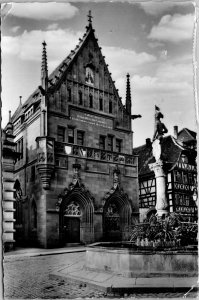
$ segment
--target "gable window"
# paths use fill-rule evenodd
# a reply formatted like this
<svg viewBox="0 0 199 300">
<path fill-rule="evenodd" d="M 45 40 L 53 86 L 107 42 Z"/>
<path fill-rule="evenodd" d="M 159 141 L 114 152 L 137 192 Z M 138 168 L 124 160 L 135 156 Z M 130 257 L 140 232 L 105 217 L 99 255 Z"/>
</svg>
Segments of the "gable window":
<svg viewBox="0 0 199 300">
<path fill-rule="evenodd" d="M 105 146 L 106 138 L 105 136 L 100 136 L 99 141 L 99 148 L 103 150 L 105 150 Z"/>
<path fill-rule="evenodd" d="M 70 143 L 74 144 L 74 128 L 69 127 L 68 130 L 68 143 Z"/>
<path fill-rule="evenodd" d="M 102 111 L 103 109 L 103 99 L 101 98 L 99 98 L 99 110 Z"/>
<path fill-rule="evenodd" d="M 20 157 L 16 160 L 19 160 L 23 158 L 23 138 L 22 138 L 16 142 L 16 151 L 20 153 Z"/>
<path fill-rule="evenodd" d="M 68 101 L 71 102 L 72 98 L 71 89 L 69 87 L 67 90 L 68 97 Z"/>
<path fill-rule="evenodd" d="M 89 107 L 92 108 L 93 108 L 93 97 L 90 93 L 89 98 Z"/>
<path fill-rule="evenodd" d="M 78 92 L 79 100 L 79 105 L 82 105 L 83 104 L 83 100 L 82 93 L 81 91 Z"/>
<path fill-rule="evenodd" d="M 112 113 L 112 101 L 110 99 L 109 104 L 109 113 Z"/>
<path fill-rule="evenodd" d="M 109 135 L 108 138 L 108 144 L 107 147 L 108 145 L 108 150 L 111 151 L 113 151 L 113 136 Z"/>
<path fill-rule="evenodd" d="M 116 139 L 116 152 L 119 152 L 120 153 L 122 149 L 122 140 L 118 139 Z"/>
<path fill-rule="evenodd" d="M 65 128 L 60 126 L 58 126 L 57 133 L 57 141 L 60 142 L 65 142 Z"/>
<path fill-rule="evenodd" d="M 176 170 L 175 170 L 174 174 L 175 180 L 175 182 L 182 182 L 182 176 L 181 172 L 180 172 Z"/>
<path fill-rule="evenodd" d="M 83 145 L 84 143 L 84 132 L 82 131 L 77 131 L 77 144 L 79 145 Z"/>
</svg>

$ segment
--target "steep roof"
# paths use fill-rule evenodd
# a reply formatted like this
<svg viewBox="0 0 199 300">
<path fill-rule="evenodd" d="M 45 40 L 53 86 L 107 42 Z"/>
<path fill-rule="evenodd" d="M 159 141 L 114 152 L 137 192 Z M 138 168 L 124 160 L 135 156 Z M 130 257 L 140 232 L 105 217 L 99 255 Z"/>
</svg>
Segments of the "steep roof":
<svg viewBox="0 0 199 300">
<path fill-rule="evenodd" d="M 187 128 L 183 128 L 178 134 L 178 138 L 179 137 L 182 135 L 186 135 L 186 140 L 196 140 L 196 132 L 193 131 Z"/>
<path fill-rule="evenodd" d="M 174 168 L 181 154 L 185 149 L 185 148 L 178 144 L 175 138 L 173 137 L 169 135 L 169 136 L 164 137 L 162 141 L 162 159 L 165 163 L 166 161 L 166 166 L 167 170 L 170 170 Z M 139 175 L 146 175 L 152 172 L 149 168 L 149 164 L 155 162 L 155 158 L 153 157 L 152 148 L 152 144 L 148 143 L 146 144 L 141 146 L 133 149 L 134 153 L 135 154 L 139 156 L 138 161 L 138 169 Z"/>
<path fill-rule="evenodd" d="M 83 36 L 83 38 L 79 38 L 79 42 L 73 51 L 72 49 L 70 53 L 57 67 L 48 77 L 48 87 L 51 91 L 52 90 L 58 86 L 60 82 L 61 83 L 63 78 L 67 71 L 70 67 L 88 39 L 92 36 L 95 40 L 99 48 L 100 49 L 101 49 L 97 43 L 98 39 L 96 38 L 94 34 L 95 30 L 92 28 L 92 24 L 91 21 L 87 27 L 86 25 L 86 31 Z M 29 97 L 22 106 L 23 107 L 18 107 L 11 119 L 12 123 L 15 122 L 20 115 L 23 114 L 26 109 L 36 102 L 41 101 L 41 93 L 39 88 L 37 88 Z M 113 84 L 115 94 L 117 95 L 122 109 L 125 109 L 119 96 L 116 88 L 114 82 L 111 77 L 110 78 Z M 109 75 L 112 74 L 108 71 L 108 67 L 106 64 L 103 56 L 102 56 L 105 65 L 109 74 Z"/>
</svg>

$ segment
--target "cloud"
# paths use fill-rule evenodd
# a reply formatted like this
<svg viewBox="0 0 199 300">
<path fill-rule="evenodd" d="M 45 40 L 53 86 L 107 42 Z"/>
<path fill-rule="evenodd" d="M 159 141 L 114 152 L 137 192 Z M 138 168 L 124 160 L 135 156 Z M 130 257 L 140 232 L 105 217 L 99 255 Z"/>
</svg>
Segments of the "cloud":
<svg viewBox="0 0 199 300">
<path fill-rule="evenodd" d="M 157 2 L 145 2 L 139 3 L 139 6 L 144 10 L 146 14 L 153 15 L 160 15 L 164 13 L 169 12 L 173 7 L 177 6 L 181 6 L 186 7 L 184 6 L 193 5 L 189 3 L 182 3 L 163 1 L 159 2 L 155 1 Z"/>
<path fill-rule="evenodd" d="M 11 32 L 16 33 L 20 28 L 20 26 L 15 26 L 11 28 Z"/>
<path fill-rule="evenodd" d="M 138 53 L 132 50 L 116 47 L 102 47 L 103 55 L 104 53 L 105 57 L 106 62 L 110 65 L 109 69 L 112 73 L 115 79 L 119 78 L 122 74 L 124 76 L 127 72 L 131 73 L 135 73 L 136 70 L 142 65 L 142 66 L 156 61 L 156 57 L 153 55 L 149 54 L 145 52 Z"/>
<path fill-rule="evenodd" d="M 63 59 L 68 55 L 71 49 L 74 49 L 79 39 L 83 34 L 82 32 L 76 32 L 69 29 L 63 30 L 62 28 L 57 30 L 53 30 L 43 31 L 39 30 L 25 31 L 20 35 L 16 36 L 2 36 L 2 53 L 4 54 L 18 56 L 21 60 L 28 61 L 41 61 L 42 43 L 44 39 L 47 44 L 47 51 L 48 59 L 49 71 L 52 71 L 60 62 Z"/>
<path fill-rule="evenodd" d="M 41 2 L 37 3 L 36 2 L 34 3 L 16 3 L 12 4 L 12 7 L 10 13 L 12 15 L 18 17 L 33 19 L 40 20 L 56 20 L 69 19 L 75 16 L 78 12 L 78 8 L 74 6 L 69 3 L 58 3 L 54 2 L 42 3 Z"/>
<path fill-rule="evenodd" d="M 58 29 L 59 25 L 57 23 L 54 23 L 50 24 L 48 27 L 47 25 L 47 30 L 54 30 Z"/>
<path fill-rule="evenodd" d="M 167 15 L 163 16 L 158 24 L 158 25 L 153 26 L 149 35 L 148 36 L 149 39 L 153 39 L 166 42 L 167 41 L 175 43 L 191 39 L 193 35 L 194 16 L 191 14 L 184 15 L 176 14 L 172 16 L 171 15 Z"/>
<path fill-rule="evenodd" d="M 70 50 L 74 49 L 77 43 L 79 38 L 83 36 L 83 32 L 76 32 L 72 30 L 68 29 L 65 30 L 61 29 L 56 30 L 40 31 L 41 30 L 24 31 L 21 35 L 15 36 L 2 36 L 2 50 L 3 54 L 14 55 L 18 56 L 21 60 L 32 61 L 41 61 L 41 44 L 44 39 L 47 44 L 47 49 L 49 69 L 53 70 L 60 62 L 62 58 L 63 59 L 69 54 Z M 152 55 L 145 52 L 137 53 L 132 50 L 116 47 L 112 47 L 102 46 L 102 53 L 106 56 L 105 60 L 109 65 L 109 69 L 115 79 L 120 78 L 118 77 L 123 76 L 128 72 L 135 72 L 139 66 L 148 64 L 156 61 L 156 57 Z M 118 61 L 122 61 L 119 68 L 118 67 Z M 51 28 L 56 27 L 56 24 L 52 24 Z"/>
</svg>

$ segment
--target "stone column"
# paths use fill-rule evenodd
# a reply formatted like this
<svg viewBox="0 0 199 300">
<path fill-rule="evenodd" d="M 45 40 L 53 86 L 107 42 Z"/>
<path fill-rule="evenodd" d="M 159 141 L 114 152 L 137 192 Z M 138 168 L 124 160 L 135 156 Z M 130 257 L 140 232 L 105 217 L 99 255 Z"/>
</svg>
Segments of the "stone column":
<svg viewBox="0 0 199 300">
<path fill-rule="evenodd" d="M 167 215 L 168 213 L 168 202 L 166 194 L 166 175 L 163 168 L 163 161 L 160 159 L 155 162 L 156 163 L 150 164 L 149 163 L 149 167 L 153 172 L 154 170 L 156 181 L 156 206 L 157 214 L 158 216 Z"/>
</svg>

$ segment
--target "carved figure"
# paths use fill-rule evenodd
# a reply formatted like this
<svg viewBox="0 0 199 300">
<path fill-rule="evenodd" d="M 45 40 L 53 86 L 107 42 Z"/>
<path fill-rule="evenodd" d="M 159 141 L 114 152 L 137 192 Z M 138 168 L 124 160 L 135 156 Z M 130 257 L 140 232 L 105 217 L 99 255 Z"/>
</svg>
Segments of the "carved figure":
<svg viewBox="0 0 199 300">
<path fill-rule="evenodd" d="M 168 132 L 168 130 L 164 124 L 165 123 L 162 123 L 160 119 L 162 119 L 164 117 L 162 113 L 160 111 L 159 107 L 155 106 L 155 128 L 153 137 L 153 141 L 157 139 L 161 140 L 164 134 Z"/>
</svg>

